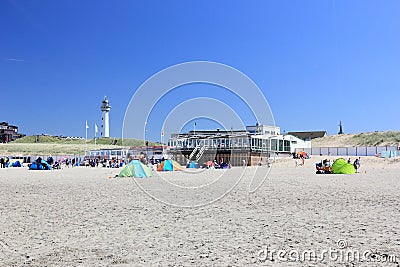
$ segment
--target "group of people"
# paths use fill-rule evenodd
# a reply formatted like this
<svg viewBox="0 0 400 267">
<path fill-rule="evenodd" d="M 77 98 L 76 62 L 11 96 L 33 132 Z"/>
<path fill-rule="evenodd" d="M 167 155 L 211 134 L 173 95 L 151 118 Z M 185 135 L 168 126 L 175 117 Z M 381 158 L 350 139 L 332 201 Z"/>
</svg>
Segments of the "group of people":
<svg viewBox="0 0 400 267">
<path fill-rule="evenodd" d="M 331 160 L 325 159 L 316 165 L 317 172 L 315 173 L 320 174 L 332 174 L 332 165 Z"/>
<path fill-rule="evenodd" d="M 66 158 L 65 160 L 65 164 L 67 168 L 76 166 L 77 162 L 78 164 L 79 159 L 75 157 L 71 158 Z"/>
<path fill-rule="evenodd" d="M 100 162 L 100 158 L 88 158 L 90 159 L 85 159 L 83 163 L 84 166 L 89 167 L 98 167 L 98 166 Z"/>
<path fill-rule="evenodd" d="M 1 157 L 0 160 L 0 168 L 5 168 L 7 167 L 9 162 L 9 158 L 7 157 Z"/>
<path fill-rule="evenodd" d="M 318 163 L 316 164 L 317 174 L 329 174 L 333 173 L 332 170 L 332 166 L 333 162 L 331 160 L 325 159 Z M 359 157 L 352 162 L 351 158 L 350 157 L 347 161 L 348 164 L 352 164 L 354 167 L 356 174 L 358 171 L 359 168 L 360 170 L 361 162 L 361 158 Z"/>
<path fill-rule="evenodd" d="M 123 166 L 124 164 L 124 160 L 122 159 L 111 159 L 107 161 L 103 161 L 102 164 L 103 167 L 114 168 L 118 168 Z"/>
<path fill-rule="evenodd" d="M 115 158 L 107 159 L 105 156 L 102 160 L 100 156 L 98 156 L 94 158 L 84 158 L 80 165 L 82 166 L 91 167 L 98 167 L 99 165 L 103 167 L 112 168 L 118 168 L 123 166 L 125 162 L 125 159 L 123 158 Z"/>
<path fill-rule="evenodd" d="M 39 156 L 31 163 L 35 163 L 38 167 L 40 165 L 47 164 L 53 169 L 60 169 L 63 165 L 67 168 L 78 166 L 85 166 L 96 167 L 100 166 L 110 168 L 118 168 L 123 166 L 125 162 L 125 158 L 115 159 L 108 159 L 104 158 L 104 160 L 99 157 L 93 158 L 85 158 L 82 162 L 80 158 L 76 157 L 59 158 L 55 160 L 52 156 L 50 156 L 44 159 Z M 8 156 L 0 157 L 0 168 L 5 168 L 9 166 L 10 160 Z M 46 162 L 44 164 L 42 161 Z M 28 168 L 30 165 L 28 163 Z"/>
</svg>

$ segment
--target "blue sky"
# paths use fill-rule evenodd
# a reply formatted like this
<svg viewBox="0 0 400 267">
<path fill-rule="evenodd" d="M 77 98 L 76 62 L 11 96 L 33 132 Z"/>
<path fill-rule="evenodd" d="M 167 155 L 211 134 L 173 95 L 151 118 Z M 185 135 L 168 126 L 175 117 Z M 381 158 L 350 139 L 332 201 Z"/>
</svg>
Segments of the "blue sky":
<svg viewBox="0 0 400 267">
<path fill-rule="evenodd" d="M 348 133 L 380 130 L 399 130 L 400 66 L 400 1 L 352 1 L 342 0 L 320 1 L 95 1 L 34 0 L 30 1 L 2 0 L 0 4 L 0 121 L 7 121 L 20 127 L 20 131 L 29 135 L 42 133 L 85 136 L 85 120 L 89 120 L 89 137 L 93 137 L 93 123 L 101 124 L 100 102 L 106 94 L 112 107 L 110 114 L 111 136 L 121 136 L 125 110 L 136 89 L 152 75 L 170 66 L 189 61 L 203 60 L 223 63 L 242 71 L 259 86 L 269 103 L 277 124 L 284 131 L 327 130 L 329 134 L 337 134 L 339 121 L 343 121 L 344 131 Z M 184 101 L 194 95 L 201 96 L 212 90 L 198 86 L 188 86 L 188 94 L 174 99 Z M 164 101 L 159 111 L 168 112 L 172 104 Z M 205 121 L 196 125 L 199 129 L 216 126 Z M 231 106 L 238 106 L 234 99 L 230 99 Z M 160 133 L 156 133 L 149 139 L 157 139 Z"/>
</svg>

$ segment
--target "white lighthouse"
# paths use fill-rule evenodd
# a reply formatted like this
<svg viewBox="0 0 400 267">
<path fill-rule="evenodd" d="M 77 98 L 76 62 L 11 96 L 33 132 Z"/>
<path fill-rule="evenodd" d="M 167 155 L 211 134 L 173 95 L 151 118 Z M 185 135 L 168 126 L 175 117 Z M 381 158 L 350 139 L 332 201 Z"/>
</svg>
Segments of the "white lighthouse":
<svg viewBox="0 0 400 267">
<path fill-rule="evenodd" d="M 105 96 L 101 106 L 102 116 L 101 136 L 102 137 L 109 137 L 109 112 L 111 108 L 110 104 L 109 106 L 109 102 L 106 98 L 106 96 Z"/>
</svg>

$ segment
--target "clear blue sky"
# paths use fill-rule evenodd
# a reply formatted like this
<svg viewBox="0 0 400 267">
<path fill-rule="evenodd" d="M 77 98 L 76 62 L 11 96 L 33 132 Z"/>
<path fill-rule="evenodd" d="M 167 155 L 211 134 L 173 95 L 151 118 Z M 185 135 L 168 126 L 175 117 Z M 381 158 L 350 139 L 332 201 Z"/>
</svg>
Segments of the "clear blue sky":
<svg viewBox="0 0 400 267">
<path fill-rule="evenodd" d="M 400 0 L 372 1 L 364 0 L 262 1 L 126 1 L 4 0 L 0 2 L 0 120 L 20 126 L 20 131 L 29 135 L 42 133 L 85 136 L 85 120 L 89 120 L 89 137 L 93 137 L 93 123 L 101 124 L 100 102 L 106 94 L 112 107 L 110 114 L 112 136 L 120 136 L 125 110 L 136 89 L 153 74 L 169 66 L 188 61 L 202 60 L 220 62 L 231 66 L 247 74 L 263 90 L 275 117 L 276 124 L 286 131 L 327 130 L 329 134 L 337 133 L 339 120 L 343 122 L 345 132 L 350 133 L 380 130 L 400 130 L 398 118 L 400 111 Z M 190 90 L 201 90 L 197 85 Z"/>
</svg>

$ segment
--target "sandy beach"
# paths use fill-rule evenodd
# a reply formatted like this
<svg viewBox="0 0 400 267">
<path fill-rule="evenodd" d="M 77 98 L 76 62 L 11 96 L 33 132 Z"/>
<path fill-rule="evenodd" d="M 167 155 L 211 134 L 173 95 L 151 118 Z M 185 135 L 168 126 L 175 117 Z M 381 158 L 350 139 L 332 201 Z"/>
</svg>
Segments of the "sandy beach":
<svg viewBox="0 0 400 267">
<path fill-rule="evenodd" d="M 238 184 L 230 193 L 211 204 L 195 208 L 172 207 L 150 197 L 130 178 L 108 178 L 119 173 L 120 169 L 94 168 L 79 167 L 53 171 L 30 171 L 25 168 L 0 169 L 0 226 L 0 266 L 233 266 L 399 266 L 400 250 L 400 161 L 370 157 L 362 158 L 360 173 L 353 175 L 315 175 L 315 163 L 323 158 L 314 157 L 305 161 L 305 166 L 295 167 L 294 159 L 282 159 L 274 163 L 267 179 L 257 191 L 249 194 L 249 189 L 256 167 L 248 167 Z M 201 184 L 201 179 L 210 180 L 220 177 L 221 170 L 209 170 L 195 175 L 179 172 L 165 174 L 168 180 L 184 186 Z M 164 185 L 157 182 L 157 176 L 138 181 L 143 188 L 147 188 L 160 197 L 190 199 L 183 191 L 166 192 Z M 321 260 L 321 252 L 330 249 L 345 251 L 370 252 L 372 262 L 331 257 L 327 255 Z M 276 256 L 270 258 L 273 250 L 291 252 L 291 257 L 306 250 L 315 250 L 318 259 L 285 260 Z M 227 183 L 244 172 L 244 168 L 236 167 L 224 172 Z"/>
</svg>

